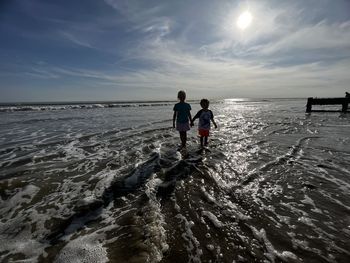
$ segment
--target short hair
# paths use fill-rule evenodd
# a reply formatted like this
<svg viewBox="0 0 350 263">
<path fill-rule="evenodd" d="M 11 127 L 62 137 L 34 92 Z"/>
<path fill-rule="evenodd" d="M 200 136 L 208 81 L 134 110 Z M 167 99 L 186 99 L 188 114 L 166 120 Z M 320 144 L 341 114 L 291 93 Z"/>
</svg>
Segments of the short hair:
<svg viewBox="0 0 350 263">
<path fill-rule="evenodd" d="M 181 89 L 178 93 L 177 97 L 179 98 L 177 99 L 184 100 L 186 99 L 186 92 L 182 90 Z"/>
<path fill-rule="evenodd" d="M 203 99 L 200 101 L 200 105 L 204 108 L 208 108 L 209 107 L 209 103 L 210 103 L 208 99 Z"/>
</svg>

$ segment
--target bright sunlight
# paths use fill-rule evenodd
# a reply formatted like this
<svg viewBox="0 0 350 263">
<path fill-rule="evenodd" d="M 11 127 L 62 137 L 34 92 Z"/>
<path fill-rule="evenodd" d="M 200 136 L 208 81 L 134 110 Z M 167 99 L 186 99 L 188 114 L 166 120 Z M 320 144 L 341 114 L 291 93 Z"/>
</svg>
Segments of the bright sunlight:
<svg viewBox="0 0 350 263">
<path fill-rule="evenodd" d="M 244 30 L 249 27 L 253 19 L 253 18 L 252 14 L 248 11 L 244 12 L 238 17 L 236 26 L 241 30 Z"/>
</svg>

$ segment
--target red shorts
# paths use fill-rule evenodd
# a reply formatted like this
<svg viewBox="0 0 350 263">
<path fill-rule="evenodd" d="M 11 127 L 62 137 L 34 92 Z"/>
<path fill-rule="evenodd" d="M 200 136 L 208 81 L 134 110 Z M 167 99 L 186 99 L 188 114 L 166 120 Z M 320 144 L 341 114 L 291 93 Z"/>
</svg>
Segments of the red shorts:
<svg viewBox="0 0 350 263">
<path fill-rule="evenodd" d="M 209 130 L 205 129 L 198 129 L 198 134 L 203 137 L 208 137 L 209 135 Z"/>
</svg>

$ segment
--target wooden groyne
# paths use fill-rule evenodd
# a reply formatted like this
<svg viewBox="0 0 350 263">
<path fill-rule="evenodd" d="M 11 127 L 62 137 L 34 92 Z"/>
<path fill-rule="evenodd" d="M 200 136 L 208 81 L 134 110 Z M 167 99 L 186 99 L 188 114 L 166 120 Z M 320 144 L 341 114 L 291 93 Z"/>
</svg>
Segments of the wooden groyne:
<svg viewBox="0 0 350 263">
<path fill-rule="evenodd" d="M 348 108 L 348 104 L 350 103 L 350 98 L 345 97 L 335 98 L 315 98 L 309 97 L 307 101 L 306 110 L 306 112 L 347 112 Z M 315 105 L 341 105 L 343 109 L 339 110 L 312 110 L 312 106 Z"/>
</svg>

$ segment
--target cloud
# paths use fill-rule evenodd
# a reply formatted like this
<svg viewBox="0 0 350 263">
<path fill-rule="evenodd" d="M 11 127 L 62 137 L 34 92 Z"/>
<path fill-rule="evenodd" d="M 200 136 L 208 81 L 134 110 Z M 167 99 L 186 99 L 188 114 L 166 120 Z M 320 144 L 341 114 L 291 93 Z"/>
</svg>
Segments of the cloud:
<svg viewBox="0 0 350 263">
<path fill-rule="evenodd" d="M 205 56 L 225 60 L 238 58 L 253 62 L 258 64 L 262 63 L 271 67 L 308 64 L 314 62 L 327 62 L 331 63 L 335 60 L 347 58 L 350 53 L 350 25 L 349 20 L 334 21 L 333 16 L 322 20 L 314 12 L 312 8 L 308 8 L 306 4 L 283 5 L 279 4 L 272 8 L 272 3 L 268 4 L 255 1 L 250 1 L 248 7 L 246 4 L 238 6 L 226 15 L 223 21 L 224 26 L 215 41 L 202 45 L 199 49 Z M 254 20 L 250 28 L 242 32 L 234 25 L 235 21 L 239 14 L 246 10 L 250 10 L 254 16 Z M 314 24 L 313 20 L 318 21 Z M 306 8 L 309 12 L 305 12 Z"/>
<path fill-rule="evenodd" d="M 330 50 L 331 49 L 339 50 L 340 49 L 346 49 L 350 50 L 350 21 L 340 24 L 332 24 L 330 25 L 323 21 L 315 25 L 305 27 L 300 29 L 285 36 L 278 41 L 274 43 L 269 43 L 265 48 L 260 51 L 265 54 L 272 54 L 278 52 L 285 51 L 283 52 L 289 51 L 290 52 L 304 50 L 309 52 L 313 50 L 324 49 Z"/>
<path fill-rule="evenodd" d="M 94 48 L 90 43 L 85 40 L 83 40 L 77 37 L 77 36 L 70 33 L 69 32 L 61 31 L 60 34 L 62 37 L 79 46 L 89 48 Z"/>
<path fill-rule="evenodd" d="M 55 73 L 49 71 L 49 70 L 34 68 L 32 68 L 29 72 L 25 72 L 26 75 L 37 78 L 44 79 L 55 79 L 59 78 L 59 75 Z"/>
<path fill-rule="evenodd" d="M 203 93 L 212 97 L 225 97 L 230 95 L 243 96 L 272 96 L 283 96 L 283 92 L 298 92 L 299 96 L 312 96 L 315 91 L 320 88 L 327 89 L 331 87 L 341 93 L 344 84 L 350 80 L 347 73 L 350 65 L 350 60 L 345 60 L 334 64 L 331 68 L 320 63 L 313 63 L 275 68 L 267 67 L 263 64 L 256 64 L 241 60 L 213 60 L 174 50 L 168 48 L 158 48 L 156 58 L 151 51 L 144 53 L 144 59 L 158 65 L 157 67 L 150 69 L 141 69 L 136 71 L 124 72 L 110 70 L 110 72 L 100 70 L 74 69 L 52 68 L 52 74 L 59 74 L 79 78 L 82 83 L 93 80 L 96 86 L 121 87 L 136 91 L 146 96 L 145 90 L 156 90 L 161 93 L 165 89 L 169 91 L 175 91 L 180 88 L 189 90 L 193 97 L 200 97 Z"/>
<path fill-rule="evenodd" d="M 146 5 L 146 7 L 144 1 L 128 0 L 104 0 L 105 3 L 113 8 L 126 18 L 132 21 L 141 21 L 145 19 L 146 18 L 154 17 L 157 13 L 161 11 L 162 7 L 160 4 L 154 6 Z"/>
</svg>

